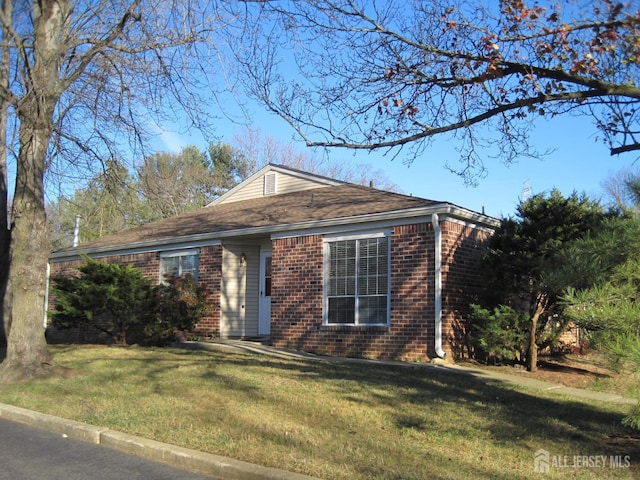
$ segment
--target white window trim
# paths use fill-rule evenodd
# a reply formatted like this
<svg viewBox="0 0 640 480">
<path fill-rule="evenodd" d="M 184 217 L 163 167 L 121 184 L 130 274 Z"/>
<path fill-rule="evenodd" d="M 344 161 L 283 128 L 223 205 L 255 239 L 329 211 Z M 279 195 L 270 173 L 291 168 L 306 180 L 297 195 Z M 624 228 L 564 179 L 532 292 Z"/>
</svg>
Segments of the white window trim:
<svg viewBox="0 0 640 480">
<path fill-rule="evenodd" d="M 173 251 L 165 251 L 160 253 L 160 258 L 173 257 L 180 256 L 199 255 L 201 249 L 197 248 L 192 248 L 194 249 L 177 250 Z"/>
<path fill-rule="evenodd" d="M 159 276 L 159 280 L 158 280 L 160 284 L 164 283 L 165 281 L 162 271 L 162 260 L 165 258 L 179 257 L 186 256 L 194 256 L 194 255 L 199 257 L 200 253 L 200 248 L 192 248 L 194 249 L 189 249 L 169 251 L 160 252 Z M 200 260 L 198 257 L 198 267 Z"/>
<path fill-rule="evenodd" d="M 373 231 L 361 231 L 356 233 L 350 234 L 340 233 L 342 234 L 327 235 L 322 239 L 325 244 L 337 241 L 350 240 L 354 240 L 375 238 L 390 237 L 391 235 L 391 230 L 384 230 L 382 231 L 377 230 Z"/>
<path fill-rule="evenodd" d="M 323 311 L 322 322 L 323 326 L 336 327 L 351 327 L 353 328 L 390 326 L 391 322 L 391 233 L 388 229 L 384 231 L 362 232 L 355 234 L 337 234 L 323 237 Z M 387 280 L 387 311 L 386 313 L 387 321 L 383 323 L 328 323 L 328 307 L 329 299 L 328 294 L 329 284 L 330 258 L 329 244 L 334 242 L 348 240 L 360 240 L 385 237 L 388 239 L 387 246 L 388 265 Z"/>
</svg>

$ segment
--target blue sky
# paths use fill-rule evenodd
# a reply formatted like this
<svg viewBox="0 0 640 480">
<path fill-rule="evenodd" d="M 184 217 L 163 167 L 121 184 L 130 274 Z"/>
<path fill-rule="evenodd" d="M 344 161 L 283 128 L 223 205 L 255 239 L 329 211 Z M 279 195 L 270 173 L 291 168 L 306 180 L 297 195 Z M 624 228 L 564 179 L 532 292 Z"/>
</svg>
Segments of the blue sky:
<svg viewBox="0 0 640 480">
<path fill-rule="evenodd" d="M 380 170 L 405 193 L 434 200 L 449 202 L 476 211 L 499 217 L 513 215 L 522 195 L 525 184 L 529 185 L 533 193 L 549 192 L 555 187 L 567 196 L 574 191 L 587 193 L 590 198 L 597 199 L 604 195 L 603 181 L 624 168 L 632 166 L 636 157 L 632 154 L 611 157 L 605 145 L 595 140 L 597 134 L 591 118 L 567 116 L 548 121 L 541 120 L 531 134 L 530 143 L 540 151 L 553 151 L 549 155 L 539 159 L 524 158 L 517 163 L 507 166 L 496 159 L 484 159 L 488 172 L 476 187 L 466 186 L 462 179 L 445 168 L 445 162 L 456 163 L 455 145 L 442 139 L 410 165 L 404 165 L 402 153 L 392 161 L 391 156 L 380 153 L 357 153 L 343 149 L 335 149 L 328 153 L 331 159 L 354 163 L 368 163 Z M 253 123 L 262 133 L 287 143 L 292 139 L 293 131 L 286 123 L 275 115 L 264 113 L 256 107 Z M 203 149 L 207 146 L 202 137 L 182 135 L 167 130 L 162 136 L 163 149 L 176 151 L 187 144 L 194 144 Z M 232 143 L 234 134 L 243 131 L 242 127 L 229 121 L 220 121 L 216 132 L 221 142 Z M 300 151 L 306 148 L 302 142 L 294 143 Z"/>
</svg>

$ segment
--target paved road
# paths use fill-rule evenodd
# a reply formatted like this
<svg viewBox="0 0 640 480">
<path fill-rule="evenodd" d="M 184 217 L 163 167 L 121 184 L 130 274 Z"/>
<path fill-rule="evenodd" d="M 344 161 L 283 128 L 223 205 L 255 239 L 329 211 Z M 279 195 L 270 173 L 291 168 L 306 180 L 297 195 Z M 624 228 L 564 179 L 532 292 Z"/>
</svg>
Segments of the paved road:
<svg viewBox="0 0 640 480">
<path fill-rule="evenodd" d="M 69 438 L 46 431 L 29 427 L 22 424 L 0 419 L 0 480 L 126 480 L 133 479 L 156 480 L 209 480 L 213 478 L 183 471 L 165 465 L 122 453 L 102 446 Z"/>
</svg>

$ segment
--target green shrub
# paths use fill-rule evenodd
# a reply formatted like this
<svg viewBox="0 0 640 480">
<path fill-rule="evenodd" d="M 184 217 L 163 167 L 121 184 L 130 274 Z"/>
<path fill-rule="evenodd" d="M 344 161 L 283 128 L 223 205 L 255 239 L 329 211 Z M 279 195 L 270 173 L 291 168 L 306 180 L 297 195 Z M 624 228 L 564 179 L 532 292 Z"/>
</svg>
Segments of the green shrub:
<svg viewBox="0 0 640 480">
<path fill-rule="evenodd" d="M 151 283 L 140 270 L 130 265 L 96 261 L 86 256 L 86 263 L 78 268 L 79 276 L 57 276 L 52 278 L 52 290 L 56 298 L 55 310 L 50 313 L 53 325 L 61 329 L 75 328 L 83 324 L 89 325 L 108 335 L 115 344 L 127 344 L 127 331 L 143 322 L 143 307 L 148 301 L 151 291 Z"/>
<path fill-rule="evenodd" d="M 197 284 L 193 277 L 188 274 L 183 277 L 167 276 L 166 283 L 154 287 L 149 301 L 146 307 L 145 318 L 145 343 L 162 346 L 167 345 L 174 341 L 178 332 L 192 330 L 196 323 L 209 312 L 206 302 L 206 286 L 202 284 Z"/>
<path fill-rule="evenodd" d="M 522 356 L 522 352 L 525 350 L 526 336 L 526 317 L 509 306 L 500 305 L 492 311 L 476 305 L 471 305 L 470 321 L 472 329 L 472 339 L 476 347 L 487 355 L 487 360 L 501 361 L 505 360 L 510 361 Z"/>
<path fill-rule="evenodd" d="M 191 330 L 201 317 L 206 315 L 209 310 L 206 304 L 206 287 L 202 284 L 197 284 L 192 276 L 178 277 L 168 276 L 165 284 L 152 286 L 151 281 L 138 269 L 130 265 L 96 261 L 86 256 L 86 264 L 79 267 L 77 276 L 57 276 L 52 278 L 53 285 L 52 290 L 56 298 L 55 311 L 49 312 L 54 326 L 61 329 L 75 328 L 83 324 L 89 325 L 108 335 L 115 344 L 127 344 L 127 334 L 143 332 L 143 342 L 152 345 L 166 345 L 172 342 L 178 332 Z"/>
</svg>

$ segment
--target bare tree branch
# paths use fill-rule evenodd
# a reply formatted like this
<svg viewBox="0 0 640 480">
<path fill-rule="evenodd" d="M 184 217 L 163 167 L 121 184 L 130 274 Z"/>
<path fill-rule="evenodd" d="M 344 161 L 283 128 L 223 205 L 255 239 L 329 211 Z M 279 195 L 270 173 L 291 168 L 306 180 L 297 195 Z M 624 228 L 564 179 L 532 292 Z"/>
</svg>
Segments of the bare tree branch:
<svg viewBox="0 0 640 480">
<path fill-rule="evenodd" d="M 412 160 L 425 150 L 427 140 L 440 135 L 453 136 L 466 144 L 461 162 L 497 153 L 508 163 L 520 156 L 536 155 L 525 134 L 533 119 L 571 113 L 592 116 L 603 140 L 613 154 L 635 150 L 636 139 L 628 133 L 637 129 L 640 103 L 640 47 L 636 40 L 640 34 L 640 13 L 631 5 L 606 2 L 599 4 L 578 0 L 543 6 L 522 0 L 509 0 L 485 5 L 470 1 L 424 0 L 391 1 L 332 0 L 244 3 L 246 22 L 238 29 L 235 53 L 243 69 L 247 89 L 272 112 L 284 118 L 308 145 L 368 150 L 407 147 Z M 493 151 L 483 151 L 486 145 L 493 145 Z"/>
<path fill-rule="evenodd" d="M 212 31 L 234 19 L 218 7 L 217 1 L 139 0 L 100 0 L 85 2 L 74 0 L 49 0 L 13 2 L 6 0 L 15 10 L 0 10 L 3 56 L 1 65 L 9 70 L 0 83 L 0 101 L 18 127 L 18 136 L 5 143 L 16 157 L 15 189 L 12 210 L 9 268 L 0 271 L 8 281 L 4 318 L 10 327 L 6 360 L 0 365 L 0 382 L 28 376 L 45 376 L 50 373 L 51 361 L 42 330 L 46 265 L 50 254 L 45 209 L 45 177 L 59 175 L 55 180 L 81 179 L 117 160 L 131 166 L 143 157 L 156 124 L 179 117 L 184 128 L 212 129 L 216 97 L 213 78 L 219 70 L 219 56 L 211 55 L 223 47 L 224 37 L 213 37 Z"/>
<path fill-rule="evenodd" d="M 633 143 L 635 144 L 631 144 L 620 147 L 611 148 L 611 156 L 629 152 L 636 151 L 640 150 L 640 143 Z"/>
</svg>

